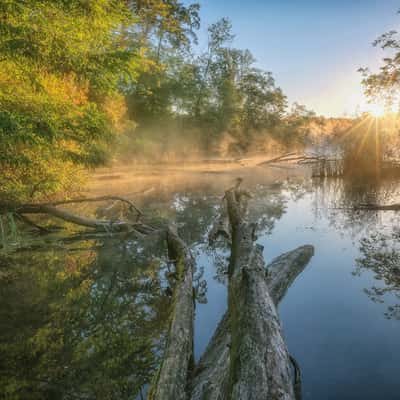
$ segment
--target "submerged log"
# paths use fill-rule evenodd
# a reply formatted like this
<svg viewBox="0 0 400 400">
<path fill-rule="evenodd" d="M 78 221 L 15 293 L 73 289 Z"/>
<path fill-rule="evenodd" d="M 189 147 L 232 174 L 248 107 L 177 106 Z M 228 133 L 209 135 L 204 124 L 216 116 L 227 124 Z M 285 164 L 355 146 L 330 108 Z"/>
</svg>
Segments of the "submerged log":
<svg viewBox="0 0 400 400">
<path fill-rule="evenodd" d="M 384 205 L 369 203 L 364 203 L 355 207 L 356 210 L 368 210 L 387 211 L 399 211 L 400 209 L 400 203 L 396 203 L 392 204 Z"/>
<path fill-rule="evenodd" d="M 241 189 L 230 189 L 226 194 L 228 214 L 232 229 L 232 248 L 229 269 L 228 301 L 229 319 L 229 327 L 231 334 L 230 362 L 227 394 L 226 398 L 234 400 L 259 399 L 272 399 L 295 400 L 293 387 L 290 358 L 283 337 L 280 323 L 275 306 L 268 289 L 262 252 L 262 247 L 254 243 L 254 237 L 255 225 L 247 221 L 247 210 Z"/>
<path fill-rule="evenodd" d="M 225 393 L 227 389 L 230 364 L 230 351 L 231 337 L 229 327 L 229 315 L 227 312 L 220 322 L 195 370 L 194 378 L 191 383 L 191 400 L 221 400 L 226 398 Z M 277 306 L 286 293 L 288 289 L 295 279 L 304 269 L 309 262 L 314 253 L 314 248 L 310 245 L 306 245 L 297 248 L 274 259 L 267 267 L 267 279 L 268 289 L 276 306 Z"/>
<path fill-rule="evenodd" d="M 193 345 L 194 305 L 192 282 L 193 280 L 194 264 L 194 260 L 189 249 L 183 241 L 179 237 L 174 227 L 169 227 L 167 233 L 167 241 L 169 254 L 169 258 L 175 262 L 178 280 L 177 285 L 174 291 L 172 315 L 164 357 L 159 371 L 149 395 L 149 399 L 154 400 L 182 400 L 187 399 L 187 385 L 191 372 L 194 368 Z"/>
</svg>

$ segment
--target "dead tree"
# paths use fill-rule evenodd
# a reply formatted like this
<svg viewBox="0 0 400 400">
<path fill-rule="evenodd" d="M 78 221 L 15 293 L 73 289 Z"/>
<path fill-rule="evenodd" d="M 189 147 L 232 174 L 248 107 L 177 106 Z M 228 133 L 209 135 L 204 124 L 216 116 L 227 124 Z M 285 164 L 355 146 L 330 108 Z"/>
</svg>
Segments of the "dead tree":
<svg viewBox="0 0 400 400">
<path fill-rule="evenodd" d="M 189 249 L 178 235 L 175 227 L 170 226 L 167 231 L 167 241 L 169 258 L 174 261 L 176 267 L 177 283 L 174 292 L 173 302 L 174 306 L 172 313 L 166 348 L 161 366 L 149 395 L 149 399 L 178 400 L 182 400 L 187 399 L 187 386 L 190 374 L 194 367 L 193 350 L 193 336 L 194 308 L 193 289 L 192 285 L 194 268 L 194 260 Z"/>
<path fill-rule="evenodd" d="M 254 237 L 255 225 L 247 220 L 247 208 L 244 199 L 245 194 L 238 188 L 226 192 L 229 219 L 232 227 L 232 238 L 231 255 L 228 273 L 229 274 L 228 297 L 229 327 L 231 334 L 230 364 L 227 394 L 227 398 L 234 400 L 259 399 L 280 399 L 291 400 L 295 398 L 292 379 L 290 358 L 283 337 L 280 321 L 273 301 L 269 292 L 261 246 L 254 244 Z"/>
<path fill-rule="evenodd" d="M 369 203 L 363 203 L 355 207 L 356 210 L 367 210 L 386 211 L 399 211 L 400 209 L 400 203 L 396 203 L 385 205 Z"/>
<path fill-rule="evenodd" d="M 121 197 L 111 196 L 101 196 L 103 197 L 73 199 L 49 203 L 35 204 L 36 203 L 15 205 L 7 203 L 0 203 L 0 212 L 11 212 L 18 216 L 25 223 L 35 226 L 46 233 L 46 228 L 41 227 L 26 217 L 26 215 L 37 214 L 42 214 L 54 217 L 73 224 L 91 229 L 91 232 L 96 231 L 111 233 L 132 232 L 136 232 L 142 234 L 148 234 L 154 231 L 153 228 L 141 222 L 142 212 L 130 201 Z M 106 220 L 84 217 L 63 208 L 58 207 L 59 205 L 88 202 L 111 201 L 109 200 L 119 201 L 127 204 L 129 211 L 135 213 L 134 221 L 117 219 L 113 220 Z"/>
<path fill-rule="evenodd" d="M 176 249 L 173 257 L 182 272 L 174 294 L 174 307 L 164 359 L 151 391 L 150 399 L 163 400 L 173 399 L 210 400 L 246 399 L 295 400 L 295 394 L 292 368 L 293 362 L 285 345 L 276 306 L 285 294 L 288 288 L 309 261 L 313 254 L 313 246 L 304 246 L 283 255 L 274 260 L 266 270 L 262 254 L 262 248 L 254 243 L 255 225 L 247 221 L 247 203 L 248 194 L 237 185 L 225 193 L 226 211 L 222 211 L 210 236 L 212 242 L 219 234 L 231 240 L 231 256 L 229 268 L 228 310 L 218 326 L 204 354 L 192 374 L 193 362 L 193 322 L 194 308 L 191 287 L 191 279 L 193 271 L 193 261 L 187 248 L 174 231 L 168 233 L 169 248 Z M 230 228 L 224 221 L 228 219 Z"/>
<path fill-rule="evenodd" d="M 227 399 L 226 394 L 230 365 L 231 334 L 230 332 L 229 313 L 227 312 L 221 320 L 203 355 L 196 367 L 194 376 L 191 382 L 191 400 L 218 400 Z M 310 260 L 314 253 L 314 248 L 310 245 L 306 245 L 284 254 L 278 257 L 269 264 L 266 270 L 268 289 L 276 306 L 282 300 L 288 289 L 295 279 L 304 269 Z"/>
</svg>

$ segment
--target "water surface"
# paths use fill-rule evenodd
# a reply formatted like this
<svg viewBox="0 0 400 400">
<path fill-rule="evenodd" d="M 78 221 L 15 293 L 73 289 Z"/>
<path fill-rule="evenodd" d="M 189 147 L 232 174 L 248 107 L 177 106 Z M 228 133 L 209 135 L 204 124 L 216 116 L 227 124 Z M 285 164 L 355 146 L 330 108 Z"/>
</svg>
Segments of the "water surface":
<svg viewBox="0 0 400 400">
<path fill-rule="evenodd" d="M 3 252 L 0 260 L 1 389 L 7 399 L 106 399 L 113 398 L 128 399 L 143 398 L 160 361 L 166 337 L 173 285 L 172 266 L 168 263 L 165 245 L 162 239 L 110 237 L 106 239 L 63 241 L 33 250 Z M 394 212 L 354 212 L 353 205 L 367 201 L 388 202 L 397 200 L 400 186 L 396 181 L 377 185 L 347 183 L 340 180 L 312 180 L 307 177 L 273 176 L 258 170 L 246 177 L 245 184 L 255 196 L 250 203 L 251 218 L 259 223 L 258 242 L 263 245 L 266 262 L 300 245 L 311 244 L 315 247 L 315 256 L 287 293 L 279 308 L 288 348 L 301 367 L 304 399 L 398 399 L 400 386 L 398 375 L 400 360 L 400 259 L 398 217 Z M 131 195 L 135 201 L 155 223 L 168 219 L 178 222 L 181 235 L 193 249 L 197 261 L 196 284 L 198 288 L 195 327 L 195 357 L 199 359 L 226 308 L 226 273 L 228 250 L 222 241 L 215 249 L 208 246 L 207 234 L 218 212 L 223 192 L 232 182 L 232 175 L 205 173 L 200 176 L 175 179 L 152 179 L 155 189 L 143 196 Z M 135 189 L 128 184 L 118 187 L 121 194 L 129 195 Z M 86 206 L 76 211 L 98 213 L 98 209 Z"/>
</svg>

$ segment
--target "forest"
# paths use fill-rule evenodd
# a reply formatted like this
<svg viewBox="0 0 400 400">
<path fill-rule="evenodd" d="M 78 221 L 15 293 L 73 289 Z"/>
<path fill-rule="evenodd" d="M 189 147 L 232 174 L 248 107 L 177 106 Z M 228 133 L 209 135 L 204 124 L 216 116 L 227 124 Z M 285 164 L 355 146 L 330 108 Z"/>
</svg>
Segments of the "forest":
<svg viewBox="0 0 400 400">
<path fill-rule="evenodd" d="M 0 397 L 9 400 L 76 399 L 181 400 L 237 400 L 397 399 L 400 320 L 400 252 L 398 227 L 400 206 L 400 39 L 396 30 L 389 28 L 368 46 L 379 51 L 379 64 L 372 67 L 353 57 L 365 107 L 354 106 L 354 114 L 325 113 L 296 98 L 283 69 L 278 71 L 285 85 L 264 64 L 265 54 L 238 46 L 246 32 L 240 26 L 248 13 L 256 19 L 259 6 L 284 25 L 289 11 L 277 1 L 239 5 L 243 16 L 236 15 L 237 3 L 222 18 L 215 5 L 176 0 L 4 0 L 0 2 L 0 316 Z M 303 18 L 319 9 L 321 19 L 353 12 L 354 1 L 345 10 L 337 5 L 329 10 L 306 1 L 304 10 L 292 5 Z M 304 45 L 293 42 L 293 64 L 299 63 L 297 81 L 307 80 L 294 48 Z M 372 2 L 366 1 L 365 21 L 374 20 Z M 333 47 L 304 57 L 328 57 Z M 283 53 L 285 48 L 271 49 L 270 58 Z M 268 52 L 268 38 L 254 37 L 253 42 L 264 42 Z M 310 94 L 314 89 L 315 82 L 306 82 Z M 340 36 L 340 49 L 350 45 Z M 394 10 L 382 7 L 389 19 Z M 326 72 L 326 81 L 335 79 Z"/>
</svg>

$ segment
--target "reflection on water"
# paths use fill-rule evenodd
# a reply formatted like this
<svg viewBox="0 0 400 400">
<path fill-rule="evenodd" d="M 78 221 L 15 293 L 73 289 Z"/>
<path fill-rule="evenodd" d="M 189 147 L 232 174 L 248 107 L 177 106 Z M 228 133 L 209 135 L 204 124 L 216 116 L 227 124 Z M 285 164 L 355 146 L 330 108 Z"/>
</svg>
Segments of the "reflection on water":
<svg viewBox="0 0 400 400">
<path fill-rule="evenodd" d="M 1 285 L 1 386 L 3 394 L 11 398 L 30 399 L 87 398 L 91 399 L 130 398 L 151 378 L 159 361 L 158 356 L 166 326 L 170 299 L 165 293 L 165 265 L 161 260 L 160 243 L 151 244 L 128 241 L 122 242 L 108 241 L 97 251 L 48 251 L 44 253 L 18 255 L 2 266 Z"/>
<path fill-rule="evenodd" d="M 0 343 L 1 394 L 11 399 L 145 399 L 146 387 L 151 381 L 162 356 L 174 283 L 172 266 L 168 262 L 163 239 L 154 237 L 87 241 L 41 251 L 1 255 L 0 261 Z M 264 255 L 268 262 L 281 253 L 307 243 L 315 245 L 315 257 L 287 294 L 279 308 L 289 349 L 301 366 L 303 378 L 303 398 L 312 400 L 329 399 L 397 399 L 400 386 L 397 375 L 400 356 L 398 341 L 400 330 L 400 252 L 397 214 L 390 212 L 354 211 L 353 206 L 363 202 L 387 203 L 397 201 L 400 185 L 394 182 L 382 184 L 356 184 L 338 180 L 295 179 L 279 181 L 256 175 L 244 180 L 254 195 L 250 205 L 251 218 L 259 222 L 258 241 L 265 246 Z M 197 297 L 195 331 L 195 356 L 200 356 L 226 308 L 226 269 L 229 252 L 224 241 L 209 248 L 207 234 L 220 206 L 222 194 L 231 181 L 224 176 L 209 175 L 194 183 L 191 179 L 157 188 L 137 202 L 154 221 L 169 219 L 177 221 L 182 236 L 192 246 L 198 267 L 196 274 Z"/>
<path fill-rule="evenodd" d="M 365 270 L 374 272 L 374 277 L 376 281 L 371 288 L 365 288 L 365 293 L 369 296 L 372 301 L 380 303 L 389 303 L 385 316 L 389 319 L 394 318 L 400 321 L 400 248 L 399 244 L 400 240 L 400 232 L 396 228 L 391 234 L 373 233 L 361 239 L 360 251 L 361 255 L 356 261 L 357 268 L 354 273 L 356 275 L 361 275 Z"/>
</svg>

